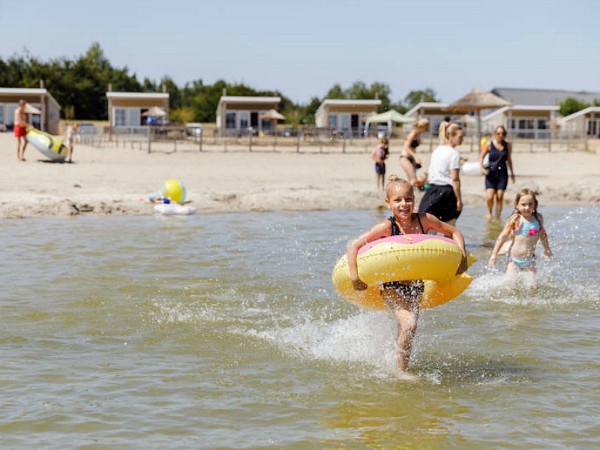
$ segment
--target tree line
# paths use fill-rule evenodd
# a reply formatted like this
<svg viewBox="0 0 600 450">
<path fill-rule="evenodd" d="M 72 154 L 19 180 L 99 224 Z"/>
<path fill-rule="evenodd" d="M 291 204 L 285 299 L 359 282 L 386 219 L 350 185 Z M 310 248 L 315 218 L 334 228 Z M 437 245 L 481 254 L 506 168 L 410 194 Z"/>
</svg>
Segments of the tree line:
<svg viewBox="0 0 600 450">
<path fill-rule="evenodd" d="M 286 116 L 286 122 L 293 125 L 314 124 L 314 115 L 324 98 L 337 99 L 370 99 L 377 98 L 381 100 L 380 113 L 393 108 L 403 113 L 420 101 L 437 101 L 435 92 L 430 88 L 410 92 L 403 101 L 392 102 L 390 86 L 376 81 L 369 86 L 362 82 L 356 82 L 346 89 L 337 83 L 321 98 L 314 96 L 307 104 L 297 104 L 279 91 L 258 90 L 241 83 L 229 83 L 224 80 L 219 80 L 212 84 L 205 84 L 201 78 L 179 87 L 169 75 L 156 82 L 145 77 L 141 82 L 127 67 L 119 68 L 113 66 L 105 55 L 99 43 L 94 43 L 84 54 L 76 58 L 61 57 L 43 61 L 31 55 L 26 50 L 24 55 L 14 55 L 6 59 L 0 58 L 0 87 L 37 88 L 42 83 L 62 107 L 61 114 L 62 119 L 93 120 L 108 120 L 106 93 L 110 85 L 113 92 L 165 92 L 169 94 L 170 121 L 182 123 L 193 122 L 214 122 L 218 102 L 224 91 L 233 96 L 281 96 L 279 111 Z"/>
<path fill-rule="evenodd" d="M 286 118 L 286 122 L 292 125 L 314 124 L 316 111 L 324 98 L 335 99 L 381 99 L 380 112 L 394 109 L 403 113 L 421 101 L 434 102 L 439 101 L 434 90 L 430 88 L 410 91 L 403 100 L 393 101 L 390 86 L 376 81 L 369 85 L 359 81 L 344 89 L 339 83 L 331 87 L 323 98 L 313 97 L 307 104 L 296 104 L 279 91 L 261 91 L 240 83 L 232 84 L 220 79 L 212 84 L 205 84 L 201 78 L 179 87 L 169 75 L 156 82 L 145 77 L 141 83 L 135 74 L 130 74 L 127 67 L 115 68 L 106 57 L 99 43 L 93 43 L 84 54 L 74 59 L 64 57 L 42 61 L 32 56 L 26 51 L 24 55 L 14 55 L 5 60 L 0 57 L 0 87 L 35 88 L 40 86 L 40 80 L 61 106 L 62 119 L 93 120 L 108 120 L 106 92 L 109 86 L 116 92 L 165 92 L 169 94 L 170 121 L 179 123 L 196 122 L 214 122 L 218 103 L 224 91 L 233 96 L 281 96 L 279 110 Z M 560 111 L 563 116 L 590 106 L 569 98 L 562 103 Z"/>
</svg>

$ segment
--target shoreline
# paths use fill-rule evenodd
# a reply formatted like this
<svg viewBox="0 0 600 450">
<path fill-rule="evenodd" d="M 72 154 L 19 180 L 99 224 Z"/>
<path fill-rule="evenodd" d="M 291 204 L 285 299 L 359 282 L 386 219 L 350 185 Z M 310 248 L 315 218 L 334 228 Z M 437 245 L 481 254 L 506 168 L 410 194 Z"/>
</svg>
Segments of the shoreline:
<svg viewBox="0 0 600 450">
<path fill-rule="evenodd" d="M 207 152 L 146 153 L 142 150 L 119 148 L 97 148 L 76 144 L 73 164 L 44 162 L 44 157 L 29 143 L 25 163 L 16 160 L 16 139 L 9 133 L 0 133 L 0 158 L 5 174 L 0 181 L 0 218 L 11 219 L 43 216 L 114 215 L 146 215 L 154 213 L 152 205 L 139 200 L 160 189 L 165 180 L 173 178 L 181 180 L 187 188 L 187 199 L 197 212 L 289 211 L 294 210 L 372 209 L 385 205 L 383 192 L 376 189 L 376 179 L 370 154 L 363 153 Z M 600 204 L 600 154 L 573 151 L 557 153 L 535 153 L 515 152 L 513 156 L 516 178 L 516 184 L 509 183 L 505 196 L 505 205 L 511 205 L 518 189 L 527 186 L 540 192 L 540 204 Z M 484 178 L 478 175 L 461 175 L 463 201 L 465 207 L 485 205 Z M 387 174 L 404 175 L 398 163 L 399 148 L 394 146 L 387 164 Z M 430 154 L 422 153 L 423 166 L 427 167 Z M 475 161 L 477 154 L 462 153 L 470 161 Z"/>
</svg>

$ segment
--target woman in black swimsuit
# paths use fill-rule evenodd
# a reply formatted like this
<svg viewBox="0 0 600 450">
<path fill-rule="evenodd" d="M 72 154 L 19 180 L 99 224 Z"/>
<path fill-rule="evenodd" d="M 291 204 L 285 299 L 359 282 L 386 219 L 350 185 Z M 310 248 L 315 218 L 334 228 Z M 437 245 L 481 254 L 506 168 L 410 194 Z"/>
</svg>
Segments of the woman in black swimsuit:
<svg viewBox="0 0 600 450">
<path fill-rule="evenodd" d="M 421 134 L 429 130 L 429 119 L 421 119 L 414 123 L 413 129 L 407 135 L 403 149 L 400 156 L 400 165 L 405 172 L 408 180 L 414 186 L 418 188 L 422 188 L 424 184 L 426 177 L 417 177 L 417 169 L 421 168 L 421 162 L 416 153 L 416 149 L 420 144 L 420 138 Z"/>
</svg>

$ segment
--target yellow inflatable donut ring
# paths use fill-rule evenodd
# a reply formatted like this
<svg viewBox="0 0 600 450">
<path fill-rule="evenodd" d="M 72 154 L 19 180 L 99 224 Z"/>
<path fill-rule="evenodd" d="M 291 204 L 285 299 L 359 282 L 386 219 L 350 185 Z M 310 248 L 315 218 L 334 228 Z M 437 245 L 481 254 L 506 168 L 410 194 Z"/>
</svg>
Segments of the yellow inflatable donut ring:
<svg viewBox="0 0 600 450">
<path fill-rule="evenodd" d="M 392 236 L 371 242 L 360 249 L 357 259 L 359 278 L 369 286 L 365 291 L 357 291 L 353 288 L 349 273 L 347 258 L 345 254 L 335 265 L 332 276 L 333 285 L 341 296 L 347 300 L 368 309 L 386 309 L 380 294 L 380 284 L 394 281 L 425 280 L 425 290 L 421 304 L 421 308 L 429 308 L 441 305 L 460 295 L 471 283 L 472 277 L 466 274 L 455 275 L 462 257 L 460 249 L 453 240 L 440 236 L 419 234 Z M 477 260 L 472 254 L 468 254 L 469 266 Z"/>
</svg>

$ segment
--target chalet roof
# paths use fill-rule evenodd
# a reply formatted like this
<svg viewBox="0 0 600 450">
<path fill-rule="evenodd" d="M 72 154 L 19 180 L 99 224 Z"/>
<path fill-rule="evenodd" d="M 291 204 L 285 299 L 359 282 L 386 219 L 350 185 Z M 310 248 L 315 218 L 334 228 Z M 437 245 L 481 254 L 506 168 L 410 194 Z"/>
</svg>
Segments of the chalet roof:
<svg viewBox="0 0 600 450">
<path fill-rule="evenodd" d="M 405 113 L 405 115 L 410 117 L 418 114 L 421 109 L 430 109 L 442 111 L 445 113 L 445 109 L 447 108 L 449 104 L 444 102 L 418 102 L 415 106 Z"/>
<path fill-rule="evenodd" d="M 57 109 L 61 109 L 59 104 L 50 93 L 47 89 L 43 88 L 8 88 L 0 87 L 0 94 L 5 95 L 11 95 L 17 97 L 21 95 L 34 95 L 47 96 Z"/>
<path fill-rule="evenodd" d="M 170 94 L 166 93 L 154 93 L 132 92 L 116 92 L 110 91 L 105 93 L 108 98 L 121 99 L 168 99 Z"/>
<path fill-rule="evenodd" d="M 598 106 L 591 106 L 589 107 L 572 114 L 562 118 L 560 120 L 561 123 L 566 123 L 575 119 L 579 117 L 584 116 L 591 113 L 600 113 L 600 107 Z"/>
<path fill-rule="evenodd" d="M 568 98 L 574 98 L 579 101 L 585 103 L 592 103 L 596 100 L 600 100 L 600 92 L 573 91 L 563 90 L 539 89 L 511 88 L 493 88 L 492 92 L 502 98 L 510 102 L 515 105 L 558 105 Z"/>
<path fill-rule="evenodd" d="M 219 103 L 277 103 L 281 101 L 281 97 L 277 96 L 221 96 Z"/>
</svg>

